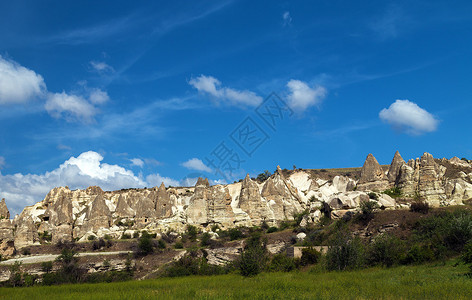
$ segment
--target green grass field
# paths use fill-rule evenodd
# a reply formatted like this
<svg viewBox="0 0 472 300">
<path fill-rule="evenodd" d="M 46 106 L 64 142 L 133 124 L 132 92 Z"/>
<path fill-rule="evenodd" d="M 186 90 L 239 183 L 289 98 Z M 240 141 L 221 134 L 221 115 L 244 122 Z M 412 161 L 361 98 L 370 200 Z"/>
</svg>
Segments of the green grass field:
<svg viewBox="0 0 472 300">
<path fill-rule="evenodd" d="M 402 266 L 388 269 L 374 268 L 349 272 L 326 272 L 313 270 L 309 272 L 277 273 L 264 273 L 252 278 L 245 278 L 237 274 L 217 276 L 170 278 L 152 280 L 102 284 L 84 284 L 44 287 L 40 286 L 25 288 L 0 288 L 0 299 L 40 299 L 44 300 L 63 299 L 220 299 L 357 299 L 470 299 L 472 295 L 472 279 L 464 275 L 468 268 L 462 265 L 454 268 L 452 260 L 445 265 L 439 264 L 416 266 Z"/>
</svg>

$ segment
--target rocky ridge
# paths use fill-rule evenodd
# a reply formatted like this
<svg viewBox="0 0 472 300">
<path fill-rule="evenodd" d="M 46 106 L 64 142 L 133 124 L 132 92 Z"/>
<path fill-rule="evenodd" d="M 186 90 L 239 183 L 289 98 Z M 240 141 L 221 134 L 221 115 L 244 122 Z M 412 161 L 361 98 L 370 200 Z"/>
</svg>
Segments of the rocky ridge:
<svg viewBox="0 0 472 300">
<path fill-rule="evenodd" d="M 194 187 L 156 187 L 148 189 L 125 189 L 117 191 L 104 191 L 99 187 L 90 187 L 84 190 L 71 190 L 67 187 L 58 187 L 51 190 L 44 200 L 26 208 L 12 220 L 4 200 L 0 201 L 0 254 L 5 257 L 14 255 L 15 251 L 24 247 L 44 242 L 44 237 L 51 233 L 51 243 L 76 240 L 85 241 L 91 236 L 102 237 L 106 235 L 116 238 L 142 230 L 159 233 L 168 231 L 183 232 L 188 224 L 197 226 L 208 232 L 213 224 L 223 228 L 259 225 L 264 222 L 274 226 L 283 221 L 293 219 L 295 214 L 307 211 L 302 224 L 317 222 L 321 217 L 320 206 L 329 205 L 333 218 L 341 217 L 348 212 L 355 212 L 362 201 L 376 201 L 382 209 L 397 209 L 408 208 L 408 202 L 421 199 L 433 206 L 459 205 L 472 198 L 472 163 L 455 157 L 451 159 L 435 159 L 427 152 L 420 158 L 406 162 L 397 151 L 388 170 L 381 166 L 372 154 L 368 155 L 360 172 L 360 178 L 350 175 L 338 175 L 325 179 L 313 170 L 298 170 L 287 172 L 278 167 L 275 173 L 263 182 L 258 182 L 247 175 L 242 181 L 231 184 L 210 186 L 207 179 L 199 178 Z M 394 187 L 401 189 L 403 195 L 399 201 L 381 192 Z M 378 194 L 372 199 L 371 192 Z"/>
</svg>

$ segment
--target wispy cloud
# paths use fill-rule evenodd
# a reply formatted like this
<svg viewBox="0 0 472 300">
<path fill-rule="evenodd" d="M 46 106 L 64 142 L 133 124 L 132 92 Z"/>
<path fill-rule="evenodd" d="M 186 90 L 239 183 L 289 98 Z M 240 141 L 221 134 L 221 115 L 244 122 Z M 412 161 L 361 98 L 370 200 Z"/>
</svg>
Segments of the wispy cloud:
<svg viewBox="0 0 472 300">
<path fill-rule="evenodd" d="M 6 164 L 5 159 L 3 156 L 0 156 L 0 169 L 2 169 L 5 165 Z"/>
<path fill-rule="evenodd" d="M 292 18 L 289 11 L 286 11 L 282 14 L 283 24 L 284 27 L 287 26 L 291 25 L 292 21 Z"/>
<path fill-rule="evenodd" d="M 216 100 L 218 104 L 224 103 L 232 105 L 241 107 L 252 106 L 256 106 L 262 103 L 263 98 L 251 91 L 245 90 L 239 90 L 227 87 L 222 86 L 221 82 L 217 79 L 211 76 L 202 75 L 190 79 L 189 84 L 200 92 L 208 95 L 212 97 L 212 99 Z"/>
</svg>

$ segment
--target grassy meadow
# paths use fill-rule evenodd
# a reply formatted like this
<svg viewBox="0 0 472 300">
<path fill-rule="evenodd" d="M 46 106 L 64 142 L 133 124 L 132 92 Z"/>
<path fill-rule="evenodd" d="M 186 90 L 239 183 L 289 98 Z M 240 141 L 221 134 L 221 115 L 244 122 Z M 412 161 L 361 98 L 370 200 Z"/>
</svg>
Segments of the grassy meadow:
<svg viewBox="0 0 472 300">
<path fill-rule="evenodd" d="M 78 284 L 54 286 L 40 286 L 17 288 L 0 288 L 0 299 L 41 299 L 45 300 L 60 299 L 283 299 L 428 299 L 470 299 L 472 295 L 472 279 L 464 275 L 469 269 L 464 265 L 454 266 L 455 261 L 450 261 L 445 264 L 440 263 L 415 266 L 402 266 L 391 268 L 371 268 L 355 271 L 333 272 L 326 272 L 315 267 L 308 271 L 301 271 L 286 273 L 262 273 L 254 277 L 246 278 L 236 274 L 213 276 L 197 276 L 111 283 L 89 284 Z"/>
</svg>

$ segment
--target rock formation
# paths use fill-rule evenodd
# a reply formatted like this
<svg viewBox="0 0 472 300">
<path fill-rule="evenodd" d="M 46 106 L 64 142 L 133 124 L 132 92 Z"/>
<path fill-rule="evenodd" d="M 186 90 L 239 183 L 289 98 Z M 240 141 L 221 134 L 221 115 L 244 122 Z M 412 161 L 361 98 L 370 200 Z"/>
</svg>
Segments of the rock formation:
<svg viewBox="0 0 472 300">
<path fill-rule="evenodd" d="M 9 219 L 10 217 L 10 213 L 8 209 L 4 197 L 0 202 L 0 219 Z"/>
<path fill-rule="evenodd" d="M 266 201 L 262 199 L 257 183 L 252 180 L 248 173 L 242 182 L 240 193 L 238 206 L 245 212 L 247 213 L 251 220 L 259 223 L 264 220 L 268 219 L 269 215 Z"/>
<path fill-rule="evenodd" d="M 171 200 L 170 196 L 167 192 L 164 183 L 162 183 L 157 191 L 156 206 L 155 208 L 157 213 L 158 218 L 167 218 L 171 217 L 173 213 L 172 210 L 172 206 L 173 202 Z"/>
<path fill-rule="evenodd" d="M 116 238 L 142 230 L 158 233 L 170 230 L 183 232 L 188 224 L 198 226 L 201 230 L 208 231 L 212 224 L 216 224 L 225 229 L 237 226 L 248 226 L 259 225 L 263 222 L 275 225 L 281 221 L 293 219 L 294 215 L 305 210 L 309 213 L 302 218 L 303 227 L 319 220 L 323 214 L 320 207 L 334 218 L 354 215 L 362 201 L 375 201 L 384 209 L 408 208 L 404 203 L 419 198 L 434 206 L 459 205 L 472 198 L 472 166 L 464 160 L 452 159 L 434 159 L 431 154 L 425 153 L 421 158 L 411 159 L 406 163 L 397 151 L 386 174 L 372 154 L 368 155 L 363 167 L 350 175 L 342 171 L 336 174 L 311 170 L 296 170 L 284 173 L 278 165 L 277 171 L 264 182 L 258 183 L 247 176 L 241 181 L 226 185 L 210 186 L 208 179 L 199 178 L 194 187 L 178 187 L 166 189 L 164 185 L 148 189 L 125 189 L 117 191 L 104 191 L 98 186 L 72 191 L 67 187 L 58 187 L 51 190 L 42 201 L 27 207 L 11 221 L 4 201 L 0 201 L 0 255 L 13 255 L 17 249 L 39 243 L 38 235 L 52 234 L 52 242 L 79 240 L 86 241 L 89 236 L 103 237 L 109 235 Z M 391 187 L 398 187 L 402 192 L 403 203 L 399 204 L 391 197 L 382 192 Z M 376 200 L 370 199 L 369 192 L 376 192 Z M 360 170 L 360 180 L 355 179 Z"/>
<path fill-rule="evenodd" d="M 386 179 L 385 173 L 380 165 L 376 159 L 373 155 L 369 153 L 367 157 L 361 170 L 361 175 L 358 184 L 358 190 L 385 190 L 390 185 Z"/>
<path fill-rule="evenodd" d="M 389 181 L 390 182 L 396 182 L 397 179 L 399 175 L 401 167 L 405 164 L 407 164 L 405 162 L 398 151 L 396 151 L 396 152 L 393 159 L 392 160 L 390 167 L 387 174 L 387 178 Z"/>
</svg>

